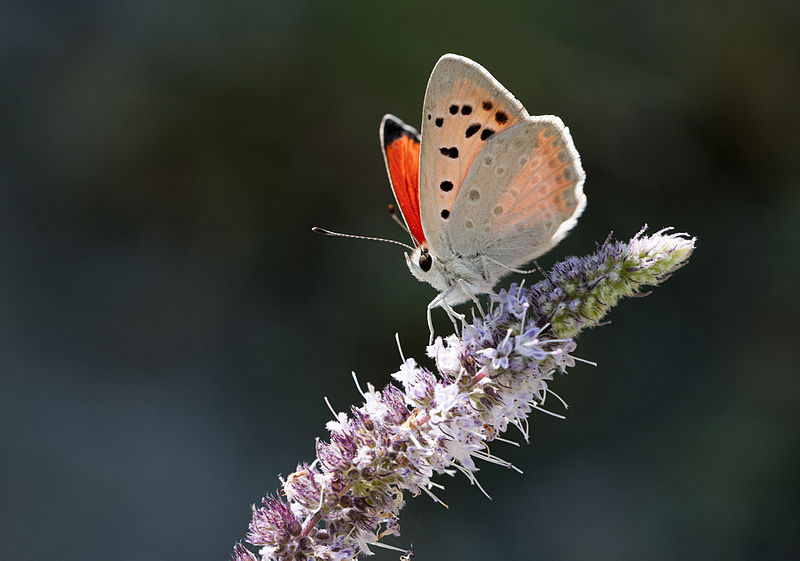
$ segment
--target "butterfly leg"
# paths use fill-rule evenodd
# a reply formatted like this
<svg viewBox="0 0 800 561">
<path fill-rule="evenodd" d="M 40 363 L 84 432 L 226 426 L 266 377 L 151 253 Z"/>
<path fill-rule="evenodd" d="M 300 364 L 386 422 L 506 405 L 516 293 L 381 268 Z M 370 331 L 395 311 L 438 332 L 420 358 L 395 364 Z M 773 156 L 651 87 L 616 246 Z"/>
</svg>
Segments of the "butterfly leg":
<svg viewBox="0 0 800 561">
<path fill-rule="evenodd" d="M 457 334 L 459 330 L 458 321 L 461 321 L 463 327 L 465 322 L 466 316 L 455 311 L 450 305 L 445 302 L 442 307 L 446 312 L 452 323 Z"/>
<path fill-rule="evenodd" d="M 453 286 L 451 286 L 436 296 L 427 306 L 427 319 L 430 335 L 429 340 L 429 344 L 432 344 L 434 339 L 434 330 L 432 320 L 432 308 L 441 307 L 444 309 L 454 326 L 455 331 L 458 332 L 458 327 L 457 320 L 463 321 L 465 320 L 465 316 L 456 312 L 446 301 L 446 297 L 450 292 Z"/>
<path fill-rule="evenodd" d="M 459 279 L 457 282 L 466 296 L 468 296 L 476 306 L 478 310 L 482 317 L 485 317 L 485 314 L 480 303 L 475 294 L 468 283 L 462 279 Z"/>
</svg>

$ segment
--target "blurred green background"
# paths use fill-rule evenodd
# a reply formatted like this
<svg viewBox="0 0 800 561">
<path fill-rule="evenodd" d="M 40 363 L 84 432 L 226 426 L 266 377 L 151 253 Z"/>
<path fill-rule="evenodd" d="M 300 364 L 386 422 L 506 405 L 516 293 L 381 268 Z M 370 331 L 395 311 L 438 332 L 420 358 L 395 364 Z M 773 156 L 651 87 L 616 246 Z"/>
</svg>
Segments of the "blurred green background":
<svg viewBox="0 0 800 561">
<path fill-rule="evenodd" d="M 0 264 L 0 558 L 5 560 L 224 559 L 246 531 L 251 505 L 312 454 L 330 416 L 324 395 L 341 411 L 360 400 L 349 373 L 381 387 L 400 364 L 393 334 L 399 333 L 406 354 L 422 359 L 427 335 L 424 307 L 435 292 L 409 275 L 398 247 L 314 236 L 312 226 L 405 239 L 385 210 L 391 197 L 377 141 L 377 125 L 386 111 L 418 126 L 426 78 L 441 53 L 463 53 L 485 66 L 535 114 L 558 114 L 569 125 L 587 173 L 588 208 L 571 235 L 540 263 L 590 251 L 611 232 L 626 240 L 646 222 L 654 229 L 670 225 L 699 237 L 691 263 L 646 299 L 621 302 L 606 326 L 581 336 L 577 354 L 600 365 L 579 365 L 552 386 L 570 405 L 567 421 L 535 415 L 531 447 L 493 446 L 493 452 L 516 463 L 525 475 L 488 465 L 479 474 L 492 502 L 462 477 L 441 479 L 449 512 L 423 497 L 408 500 L 397 545 L 416 549 L 418 559 L 658 560 L 799 558 L 800 362 L 797 355 L 799 226 L 800 6 L 796 1 L 564 2 L 200 2 L 126 1 L 26 2 L 10 0 L 0 6 Z"/>
</svg>

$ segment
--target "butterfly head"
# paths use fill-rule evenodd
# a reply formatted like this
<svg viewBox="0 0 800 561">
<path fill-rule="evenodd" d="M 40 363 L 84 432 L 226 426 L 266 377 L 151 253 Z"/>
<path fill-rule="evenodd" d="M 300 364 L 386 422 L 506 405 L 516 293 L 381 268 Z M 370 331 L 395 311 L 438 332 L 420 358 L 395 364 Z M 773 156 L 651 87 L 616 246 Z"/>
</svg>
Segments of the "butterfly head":
<svg viewBox="0 0 800 561">
<path fill-rule="evenodd" d="M 409 254 L 405 254 L 407 265 L 412 274 L 419 280 L 430 284 L 435 288 L 439 290 L 445 290 L 449 285 L 443 273 L 441 264 L 431 252 L 426 241 L 419 245 Z"/>
</svg>

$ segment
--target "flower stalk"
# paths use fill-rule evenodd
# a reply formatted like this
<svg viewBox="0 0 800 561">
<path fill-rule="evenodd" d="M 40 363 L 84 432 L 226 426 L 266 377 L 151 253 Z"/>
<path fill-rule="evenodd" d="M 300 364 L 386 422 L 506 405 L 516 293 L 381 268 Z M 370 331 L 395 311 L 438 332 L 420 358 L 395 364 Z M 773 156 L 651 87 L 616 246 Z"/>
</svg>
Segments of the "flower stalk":
<svg viewBox="0 0 800 561">
<path fill-rule="evenodd" d="M 527 418 L 533 409 L 544 410 L 552 376 L 575 365 L 575 337 L 585 328 L 595 326 L 620 299 L 660 283 L 686 262 L 694 249 L 695 238 L 663 230 L 646 237 L 643 230 L 626 243 L 608 240 L 593 254 L 582 258 L 570 257 L 555 265 L 547 277 L 528 288 L 515 284 L 491 297 L 488 313 L 463 326 L 460 334 L 437 338 L 426 350 L 436 367 L 435 373 L 409 357 L 392 376 L 401 386 L 389 385 L 380 392 L 368 384 L 363 403 L 329 422 L 330 441 L 316 441 L 316 460 L 302 464 L 282 482 L 281 495 L 264 497 L 262 506 L 254 507 L 246 542 L 258 549 L 254 552 L 237 543 L 232 556 L 235 561 L 348 560 L 371 553 L 370 546 L 380 545 L 384 536 L 399 535 L 398 517 L 407 493 L 414 496 L 424 493 L 441 503 L 433 489 L 442 487 L 431 480 L 436 474 L 461 472 L 475 485 L 476 459 L 510 468 L 514 466 L 490 454 L 486 445 L 514 425 L 528 441 Z"/>
</svg>

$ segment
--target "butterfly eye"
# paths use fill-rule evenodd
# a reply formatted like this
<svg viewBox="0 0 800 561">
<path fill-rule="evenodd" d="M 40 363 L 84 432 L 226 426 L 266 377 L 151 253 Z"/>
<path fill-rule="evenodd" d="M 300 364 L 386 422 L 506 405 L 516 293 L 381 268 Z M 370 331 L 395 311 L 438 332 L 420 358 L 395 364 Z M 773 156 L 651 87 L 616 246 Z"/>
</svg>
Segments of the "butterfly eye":
<svg viewBox="0 0 800 561">
<path fill-rule="evenodd" d="M 423 249 L 420 255 L 419 260 L 419 266 L 422 271 L 427 272 L 431 269 L 432 265 L 432 257 L 427 249 Z"/>
</svg>

